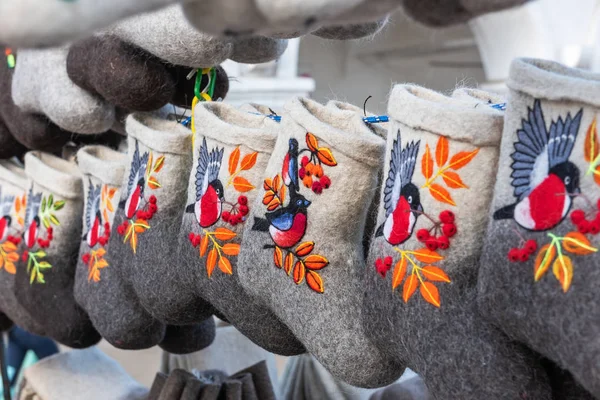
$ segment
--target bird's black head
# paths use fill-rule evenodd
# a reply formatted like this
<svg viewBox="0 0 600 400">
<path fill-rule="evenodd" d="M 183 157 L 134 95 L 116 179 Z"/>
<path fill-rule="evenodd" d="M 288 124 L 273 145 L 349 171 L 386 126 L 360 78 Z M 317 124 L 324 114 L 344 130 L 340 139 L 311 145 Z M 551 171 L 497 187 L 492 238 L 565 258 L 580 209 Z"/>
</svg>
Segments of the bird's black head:
<svg viewBox="0 0 600 400">
<path fill-rule="evenodd" d="M 414 211 L 422 212 L 422 208 L 420 198 L 420 193 L 418 188 L 413 183 L 409 183 L 403 187 L 401 191 L 401 195 L 405 198 L 410 205 L 411 209 Z"/>
<path fill-rule="evenodd" d="M 299 145 L 297 140 L 293 138 L 292 137 L 289 141 L 289 153 L 292 155 L 297 156 L 299 151 Z"/>
<path fill-rule="evenodd" d="M 102 216 L 100 210 L 97 210 L 96 213 L 96 218 L 98 218 L 99 222 L 102 222 Z"/>
<path fill-rule="evenodd" d="M 40 220 L 39 216 L 35 216 L 33 220 L 37 228 L 38 227 L 40 226 Z"/>
<path fill-rule="evenodd" d="M 550 170 L 550 173 L 554 174 L 560 178 L 564 184 L 568 193 L 571 194 L 575 194 L 580 193 L 580 172 L 577 166 L 568 161 L 557 165 Z"/>
<path fill-rule="evenodd" d="M 222 184 L 220 180 L 218 178 L 210 183 L 210 186 L 212 186 L 217 194 L 218 198 L 222 200 L 224 197 L 224 189 Z"/>
<path fill-rule="evenodd" d="M 144 192 L 145 184 L 145 179 L 146 178 L 142 177 L 138 180 L 137 184 L 140 189 L 141 194 L 142 193 Z"/>
<path fill-rule="evenodd" d="M 6 223 L 7 226 L 10 227 L 12 222 L 12 217 L 9 215 L 5 215 L 3 218 L 5 219 Z"/>
<path fill-rule="evenodd" d="M 304 213 L 311 204 L 311 201 L 307 200 L 305 197 L 300 194 L 296 193 L 291 197 L 289 205 L 290 208 L 295 211 L 304 211 Z"/>
</svg>

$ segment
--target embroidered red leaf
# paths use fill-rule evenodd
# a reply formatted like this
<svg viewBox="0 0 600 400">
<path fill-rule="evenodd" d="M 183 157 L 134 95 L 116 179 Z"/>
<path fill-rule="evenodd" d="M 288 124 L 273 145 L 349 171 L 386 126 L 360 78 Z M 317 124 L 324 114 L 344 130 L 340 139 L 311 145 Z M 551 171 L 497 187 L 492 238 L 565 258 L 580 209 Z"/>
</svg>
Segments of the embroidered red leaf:
<svg viewBox="0 0 600 400">
<path fill-rule="evenodd" d="M 594 253 L 598 251 L 597 249 L 593 247 L 587 237 L 579 232 L 571 232 L 566 235 L 562 242 L 563 248 L 567 251 L 574 254 L 581 255 L 586 255 Z"/>
<path fill-rule="evenodd" d="M 431 194 L 433 198 L 440 202 L 456 206 L 456 204 L 452 198 L 449 192 L 445 188 L 438 184 L 431 184 L 429 188 Z"/>
<path fill-rule="evenodd" d="M 546 273 L 550 266 L 556 254 L 556 250 L 554 246 L 550 244 L 546 244 L 539 251 L 534 264 L 534 278 L 536 282 L 540 280 L 542 276 Z"/>
<path fill-rule="evenodd" d="M 263 197 L 263 204 L 266 205 L 270 204 L 275 197 L 275 193 L 271 190 L 267 190 L 269 191 L 266 191 Z"/>
<path fill-rule="evenodd" d="M 240 148 L 238 145 L 232 152 L 229 157 L 228 166 L 228 171 L 230 175 L 232 175 L 236 172 L 239 161 L 240 155 Z"/>
<path fill-rule="evenodd" d="M 587 131 L 585 142 L 584 151 L 584 157 L 587 162 L 593 162 L 597 158 L 600 153 L 600 147 L 598 138 L 597 127 L 597 118 L 595 117 Z"/>
<path fill-rule="evenodd" d="M 468 188 L 468 187 L 462 180 L 460 176 L 460 175 L 455 172 L 451 171 L 445 171 L 442 175 L 442 177 L 444 181 L 450 188 L 455 189 Z"/>
<path fill-rule="evenodd" d="M 258 152 L 254 152 L 245 156 L 242 160 L 241 166 L 241 170 L 247 170 L 245 171 L 252 169 L 256 163 L 258 154 Z"/>
<path fill-rule="evenodd" d="M 432 251 L 427 248 L 422 248 L 422 249 L 415 251 L 414 254 L 415 258 L 419 261 L 426 264 L 430 264 L 435 263 L 444 259 L 441 255 L 434 251 Z"/>
<path fill-rule="evenodd" d="M 228 275 L 232 275 L 233 273 L 232 266 L 230 262 L 226 257 L 222 256 L 219 260 L 218 265 L 219 265 L 219 269 L 224 273 Z"/>
<path fill-rule="evenodd" d="M 209 279 L 210 278 L 216 266 L 217 262 L 217 258 L 218 254 L 216 249 L 214 247 L 213 249 L 209 251 L 206 263 L 207 271 Z"/>
<path fill-rule="evenodd" d="M 234 188 L 239 192 L 243 192 L 242 193 L 251 191 L 255 188 L 247 179 L 239 176 L 236 176 L 233 181 Z"/>
<path fill-rule="evenodd" d="M 301 261 L 297 261 L 294 267 L 293 275 L 294 281 L 297 285 L 301 284 L 304 280 L 305 279 L 306 271 L 304 263 Z"/>
<path fill-rule="evenodd" d="M 223 253 L 230 256 L 235 256 L 239 255 L 240 250 L 240 246 L 239 244 L 231 243 L 226 243 L 222 248 Z"/>
<path fill-rule="evenodd" d="M 424 276 L 431 281 L 439 282 L 443 282 L 450 283 L 451 281 L 447 274 L 443 270 L 438 267 L 434 266 L 427 266 L 422 269 L 423 276 Z"/>
<path fill-rule="evenodd" d="M 400 285 L 406 274 L 407 266 L 408 262 L 406 258 L 407 257 L 402 256 L 402 258 L 395 264 L 392 280 L 392 287 L 394 291 L 399 285 Z"/>
<path fill-rule="evenodd" d="M 296 248 L 296 255 L 299 257 L 304 257 L 308 255 L 313 251 L 315 243 L 313 242 L 305 242 L 301 244 Z"/>
<path fill-rule="evenodd" d="M 447 162 L 449 154 L 449 144 L 447 138 L 441 135 L 436 146 L 436 162 L 439 167 L 443 167 L 446 162 Z"/>
<path fill-rule="evenodd" d="M 209 242 L 209 237 L 208 235 L 204 235 L 201 240 L 200 248 L 199 251 L 200 257 L 204 257 L 207 251 Z"/>
<path fill-rule="evenodd" d="M 563 290 L 566 293 L 569 289 L 572 282 L 573 274 L 573 268 L 571 259 L 567 256 L 561 254 L 553 263 L 553 272 L 555 276 L 560 283 Z"/>
<path fill-rule="evenodd" d="M 478 153 L 480 149 L 477 149 L 470 152 L 462 152 L 458 153 L 451 158 L 450 164 L 450 168 L 457 170 L 462 168 L 469 164 Z"/>
<path fill-rule="evenodd" d="M 422 172 L 424 176 L 426 179 L 430 179 L 432 177 L 433 173 L 433 160 L 429 146 L 430 145 L 426 145 L 426 150 L 422 158 L 421 164 Z"/>
<path fill-rule="evenodd" d="M 219 240 L 224 241 L 228 241 L 236 237 L 236 233 L 226 228 L 220 227 L 215 230 L 214 236 Z"/>
<path fill-rule="evenodd" d="M 285 259 L 284 266 L 284 270 L 289 276 L 290 274 L 292 269 L 294 258 L 294 257 L 293 253 L 288 253 Z"/>
<path fill-rule="evenodd" d="M 412 296 L 415 292 L 418 286 L 418 280 L 417 276 L 413 272 L 406 280 L 404 284 L 403 289 L 402 297 L 405 303 L 409 302 L 408 301 Z"/>
<path fill-rule="evenodd" d="M 433 283 L 429 282 L 423 282 L 420 288 L 420 292 L 423 298 L 429 303 L 439 308 L 441 304 L 440 301 L 440 297 L 438 289 Z"/>
<path fill-rule="evenodd" d="M 283 265 L 283 254 L 282 249 L 276 246 L 274 252 L 274 262 L 276 267 L 281 269 Z"/>
<path fill-rule="evenodd" d="M 328 166 L 333 167 L 337 165 L 337 162 L 330 149 L 323 147 L 318 149 L 317 157 L 322 163 Z"/>
<path fill-rule="evenodd" d="M 153 171 L 156 173 L 160 172 L 164 166 L 165 156 L 160 156 L 156 161 L 154 165 Z"/>
<path fill-rule="evenodd" d="M 323 281 L 321 277 L 318 273 L 314 271 L 310 270 L 306 271 L 306 281 L 308 286 L 314 291 L 321 294 L 324 293 L 324 288 Z"/>
<path fill-rule="evenodd" d="M 320 270 L 326 267 L 329 263 L 329 261 L 324 257 L 320 255 L 311 255 L 307 257 L 306 257 L 304 261 L 305 265 L 307 269 L 315 271 Z"/>
<path fill-rule="evenodd" d="M 307 133 L 306 136 L 306 142 L 309 149 L 313 152 L 317 152 L 318 150 L 318 139 L 311 133 Z"/>
</svg>

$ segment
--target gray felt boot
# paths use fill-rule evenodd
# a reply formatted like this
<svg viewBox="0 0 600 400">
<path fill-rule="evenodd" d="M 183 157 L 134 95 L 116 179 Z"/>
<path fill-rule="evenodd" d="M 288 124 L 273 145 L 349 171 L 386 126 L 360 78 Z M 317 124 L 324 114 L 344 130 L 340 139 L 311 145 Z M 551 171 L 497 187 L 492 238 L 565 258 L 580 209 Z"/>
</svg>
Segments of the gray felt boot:
<svg viewBox="0 0 600 400">
<path fill-rule="evenodd" d="M 365 260 L 362 246 L 365 223 L 384 149 L 384 141 L 371 131 L 356 112 L 323 106 L 311 100 L 296 98 L 286 105 L 279 137 L 265 173 L 266 178 L 251 209 L 250 222 L 246 227 L 238 267 L 243 287 L 265 302 L 318 360 L 336 376 L 354 385 L 377 387 L 392 382 L 403 373 L 403 366 L 385 359 L 367 338 L 361 323 L 362 281 Z"/>
<path fill-rule="evenodd" d="M 479 280 L 479 301 L 483 314 L 507 333 L 571 372 L 577 381 L 595 396 L 600 396 L 600 381 L 596 378 L 600 372 L 600 351 L 596 339 L 600 330 L 596 284 L 600 279 L 598 270 L 600 219 L 598 214 L 600 194 L 599 139 L 596 120 L 600 106 L 600 75 L 566 67 L 552 62 L 519 58 L 513 62 L 509 82 L 510 94 L 503 139 L 488 237 L 481 260 Z"/>
<path fill-rule="evenodd" d="M 392 92 L 389 103 L 390 126 L 386 159 L 386 180 L 383 190 L 378 225 L 371 246 L 364 282 L 364 326 L 369 336 L 383 353 L 399 361 L 407 361 L 407 366 L 422 375 L 434 399 L 472 400 L 485 398 L 502 399 L 548 399 L 551 393 L 544 370 L 524 348 L 510 342 L 507 337 L 482 319 L 477 312 L 476 291 L 478 264 L 492 193 L 492 181 L 496 170 L 503 118 L 503 113 L 487 106 L 475 107 L 471 101 L 453 99 L 417 86 L 397 85 Z"/>
</svg>

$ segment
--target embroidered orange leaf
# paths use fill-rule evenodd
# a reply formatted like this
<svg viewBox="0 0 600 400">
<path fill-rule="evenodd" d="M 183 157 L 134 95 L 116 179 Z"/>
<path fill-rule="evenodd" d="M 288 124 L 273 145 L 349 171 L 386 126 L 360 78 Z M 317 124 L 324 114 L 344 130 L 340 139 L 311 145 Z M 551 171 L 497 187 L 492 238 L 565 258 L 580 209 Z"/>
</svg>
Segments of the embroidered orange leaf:
<svg viewBox="0 0 600 400">
<path fill-rule="evenodd" d="M 15 275 L 16 273 L 16 268 L 14 263 L 12 262 L 7 261 L 4 266 L 4 268 L 8 274 Z"/>
<path fill-rule="evenodd" d="M 277 198 L 275 198 L 268 204 L 267 209 L 268 211 L 272 211 L 278 208 L 281 204 L 280 200 Z"/>
<path fill-rule="evenodd" d="M 317 152 L 318 150 L 318 139 L 311 133 L 307 133 L 306 136 L 306 142 L 309 149 L 313 152 Z"/>
<path fill-rule="evenodd" d="M 404 284 L 402 297 L 405 303 L 407 303 L 409 299 L 410 299 L 415 292 L 418 286 L 418 280 L 417 276 L 413 272 L 407 279 Z"/>
<path fill-rule="evenodd" d="M 108 267 L 108 262 L 104 259 L 99 259 L 95 264 L 95 268 L 101 269 L 107 267 Z"/>
<path fill-rule="evenodd" d="M 424 176 L 426 179 L 430 179 L 432 177 L 433 173 L 433 160 L 429 146 L 430 145 L 426 145 L 426 149 L 425 153 L 422 158 L 421 165 L 422 172 Z"/>
<path fill-rule="evenodd" d="M 151 151 L 149 154 L 149 158 L 148 163 L 146 167 L 145 175 L 146 177 L 150 175 L 152 166 L 153 164 L 153 154 Z"/>
<path fill-rule="evenodd" d="M 419 261 L 423 263 L 428 264 L 434 263 L 440 261 L 444 259 L 441 255 L 434 251 L 432 251 L 427 248 L 422 248 L 422 249 L 415 251 L 414 254 L 415 258 Z"/>
<path fill-rule="evenodd" d="M 15 204 L 14 205 L 16 213 L 19 213 L 21 209 L 21 204 L 20 199 L 18 196 L 15 200 Z"/>
<path fill-rule="evenodd" d="M 306 281 L 309 287 L 314 291 L 318 293 L 324 293 L 324 288 L 323 281 L 321 277 L 317 272 L 309 270 L 307 270 L 306 273 Z"/>
<path fill-rule="evenodd" d="M 584 157 L 587 162 L 592 162 L 597 158 L 600 153 L 600 147 L 598 138 L 597 127 L 597 118 L 595 117 L 587 131 L 584 148 Z"/>
<path fill-rule="evenodd" d="M 286 194 L 286 187 L 287 186 L 283 185 L 280 191 L 279 197 L 280 199 L 281 204 L 283 204 L 285 202 Z"/>
<path fill-rule="evenodd" d="M 210 278 L 216 266 L 217 262 L 217 254 L 218 256 L 217 250 L 213 248 L 213 249 L 209 251 L 206 263 L 207 271 L 209 279 Z"/>
<path fill-rule="evenodd" d="M 269 191 L 266 191 L 263 197 L 263 204 L 265 205 L 269 205 L 267 204 L 271 203 L 275 196 L 275 193 L 271 190 L 267 190 Z"/>
<path fill-rule="evenodd" d="M 293 254 L 292 253 L 288 253 L 285 259 L 284 266 L 284 270 L 289 276 L 290 274 L 292 269 L 294 258 Z"/>
<path fill-rule="evenodd" d="M 401 283 L 405 276 L 408 262 L 405 256 L 401 256 L 403 257 L 396 263 L 394 270 L 392 281 L 392 287 L 394 291 Z"/>
<path fill-rule="evenodd" d="M 133 250 L 134 253 L 138 252 L 137 251 L 137 246 L 138 242 L 137 235 L 134 230 L 131 234 L 131 246 Z"/>
<path fill-rule="evenodd" d="M 13 252 L 17 250 L 17 246 L 13 243 L 11 242 L 6 242 L 2 244 L 2 249 L 6 252 Z"/>
<path fill-rule="evenodd" d="M 236 176 L 233 181 L 234 188 L 239 192 L 245 193 L 255 189 L 255 186 L 254 186 L 245 178 L 238 176 Z"/>
<path fill-rule="evenodd" d="M 239 255 L 240 250 L 240 246 L 239 244 L 231 243 L 226 243 L 222 248 L 223 253 L 230 256 L 235 256 Z"/>
<path fill-rule="evenodd" d="M 307 257 L 306 257 L 304 261 L 305 265 L 307 269 L 315 271 L 320 270 L 326 267 L 329 263 L 329 261 L 324 257 L 320 255 L 311 255 Z"/>
<path fill-rule="evenodd" d="M 534 278 L 536 282 L 540 280 L 542 276 L 546 273 L 552 262 L 556 254 L 556 249 L 552 244 L 547 244 L 541 248 L 536 258 L 534 266 Z"/>
<path fill-rule="evenodd" d="M 254 152 L 247 155 L 242 159 L 241 168 L 243 170 L 247 170 L 245 171 L 252 169 L 256 163 L 258 154 L 258 152 Z"/>
<path fill-rule="evenodd" d="M 283 265 L 283 254 L 282 249 L 276 246 L 274 252 L 274 262 L 276 267 L 281 269 Z"/>
<path fill-rule="evenodd" d="M 155 176 L 151 176 L 148 181 L 148 187 L 149 187 L 154 190 L 160 188 L 161 186 L 160 184 Z"/>
<path fill-rule="evenodd" d="M 236 233 L 226 228 L 220 227 L 215 230 L 214 236 L 219 240 L 224 241 L 228 241 L 236 237 Z"/>
<path fill-rule="evenodd" d="M 153 171 L 156 173 L 160 172 L 164 166 L 165 156 L 160 156 L 156 161 L 154 165 Z"/>
<path fill-rule="evenodd" d="M 446 162 L 447 162 L 449 154 L 449 144 L 447 138 L 441 135 L 436 146 L 436 162 L 439 167 L 443 167 Z"/>
<path fill-rule="evenodd" d="M 232 175 L 236 172 L 239 161 L 240 155 L 240 150 L 239 146 L 234 149 L 230 155 L 229 159 L 228 168 L 229 174 Z"/>
<path fill-rule="evenodd" d="M 208 235 L 204 235 L 202 238 L 199 251 L 200 257 L 204 257 L 207 251 L 209 242 L 209 237 Z"/>
<path fill-rule="evenodd" d="M 449 171 L 445 171 L 442 175 L 442 177 L 444 181 L 450 188 L 455 189 L 468 188 L 468 187 L 462 180 L 460 176 L 460 175 L 455 172 Z"/>
<path fill-rule="evenodd" d="M 272 190 L 273 188 L 273 183 L 272 179 L 268 178 L 267 178 L 264 180 L 263 187 L 265 191 Z"/>
<path fill-rule="evenodd" d="M 7 253 L 5 258 L 7 263 L 10 262 L 16 262 L 19 260 L 19 256 L 18 253 L 14 252 L 10 253 Z"/>
<path fill-rule="evenodd" d="M 281 179 L 279 175 L 277 175 L 277 176 L 273 178 L 272 183 L 272 187 L 277 191 L 281 184 Z"/>
<path fill-rule="evenodd" d="M 304 280 L 305 279 L 306 271 L 304 263 L 301 261 L 297 261 L 294 267 L 293 275 L 294 281 L 297 285 L 301 284 Z"/>
<path fill-rule="evenodd" d="M 229 260 L 225 257 L 220 257 L 218 264 L 221 271 L 226 274 L 231 275 L 233 274 L 232 266 Z"/>
<path fill-rule="evenodd" d="M 449 192 L 445 188 L 438 184 L 431 184 L 429 188 L 431 194 L 433 198 L 440 202 L 452 205 L 453 206 L 457 206 Z"/>
<path fill-rule="evenodd" d="M 93 279 L 95 283 L 96 281 L 96 283 L 100 281 L 100 271 L 98 270 L 94 270 L 93 275 Z"/>
<path fill-rule="evenodd" d="M 337 166 L 337 162 L 330 149 L 323 147 L 319 149 L 317 155 L 318 159 L 324 164 L 331 167 Z"/>
<path fill-rule="evenodd" d="M 598 249 L 594 248 L 591 244 L 587 237 L 579 232 L 571 232 L 566 235 L 562 242 L 563 248 L 567 251 L 574 254 L 581 255 L 586 255 L 594 253 L 598 251 Z"/>
<path fill-rule="evenodd" d="M 117 189 L 115 188 L 110 188 L 108 191 L 108 195 L 109 199 L 113 199 L 116 193 Z"/>
<path fill-rule="evenodd" d="M 95 252 L 95 253 L 98 258 L 102 258 L 106 253 L 106 250 L 104 248 L 100 248 L 100 249 Z"/>
<path fill-rule="evenodd" d="M 478 153 L 480 149 L 477 149 L 470 152 L 462 152 L 458 153 L 451 158 L 450 164 L 450 168 L 457 170 L 462 168 L 469 164 Z"/>
<path fill-rule="evenodd" d="M 437 287 L 433 283 L 429 282 L 423 282 L 420 288 L 420 292 L 423 298 L 429 303 L 439 308 L 441 304 L 439 292 Z"/>
<path fill-rule="evenodd" d="M 4 265 L 5 261 L 3 257 L 0 257 L 0 269 L 2 269 Z"/>
<path fill-rule="evenodd" d="M 451 281 L 447 274 L 443 270 L 438 267 L 434 266 L 427 266 L 422 269 L 423 276 L 424 276 L 431 281 L 439 282 L 443 282 L 450 283 Z"/>
<path fill-rule="evenodd" d="M 563 255 L 559 255 L 553 264 L 553 272 L 555 276 L 561 284 L 562 289 L 566 293 L 569 289 L 572 282 L 573 274 L 573 268 L 571 259 L 567 256 Z"/>
<path fill-rule="evenodd" d="M 304 257 L 308 255 L 313 251 L 315 243 L 313 242 L 307 242 L 300 244 L 296 249 L 296 255 L 299 257 Z"/>
<path fill-rule="evenodd" d="M 596 184 L 600 185 L 600 165 L 596 167 L 594 171 L 594 179 L 596 183 Z"/>
</svg>

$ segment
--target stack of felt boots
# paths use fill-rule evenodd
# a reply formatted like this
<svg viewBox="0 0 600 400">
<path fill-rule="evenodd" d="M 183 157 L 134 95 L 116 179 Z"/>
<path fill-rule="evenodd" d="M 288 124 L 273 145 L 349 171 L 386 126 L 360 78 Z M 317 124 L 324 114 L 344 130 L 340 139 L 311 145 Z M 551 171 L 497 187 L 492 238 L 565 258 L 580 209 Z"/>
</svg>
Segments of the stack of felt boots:
<svg viewBox="0 0 600 400">
<path fill-rule="evenodd" d="M 600 396 L 597 361 L 599 352 L 596 338 L 600 327 L 597 314 L 598 297 L 595 288 L 599 278 L 597 270 L 599 242 L 598 201 L 600 197 L 598 163 L 599 145 L 596 120 L 600 103 L 597 89 L 600 85 L 599 75 L 541 60 L 519 59 L 513 62 L 508 84 L 510 92 L 491 217 L 479 275 L 479 301 L 482 313 L 511 337 L 527 345 L 569 371 L 593 396 Z"/>
</svg>

